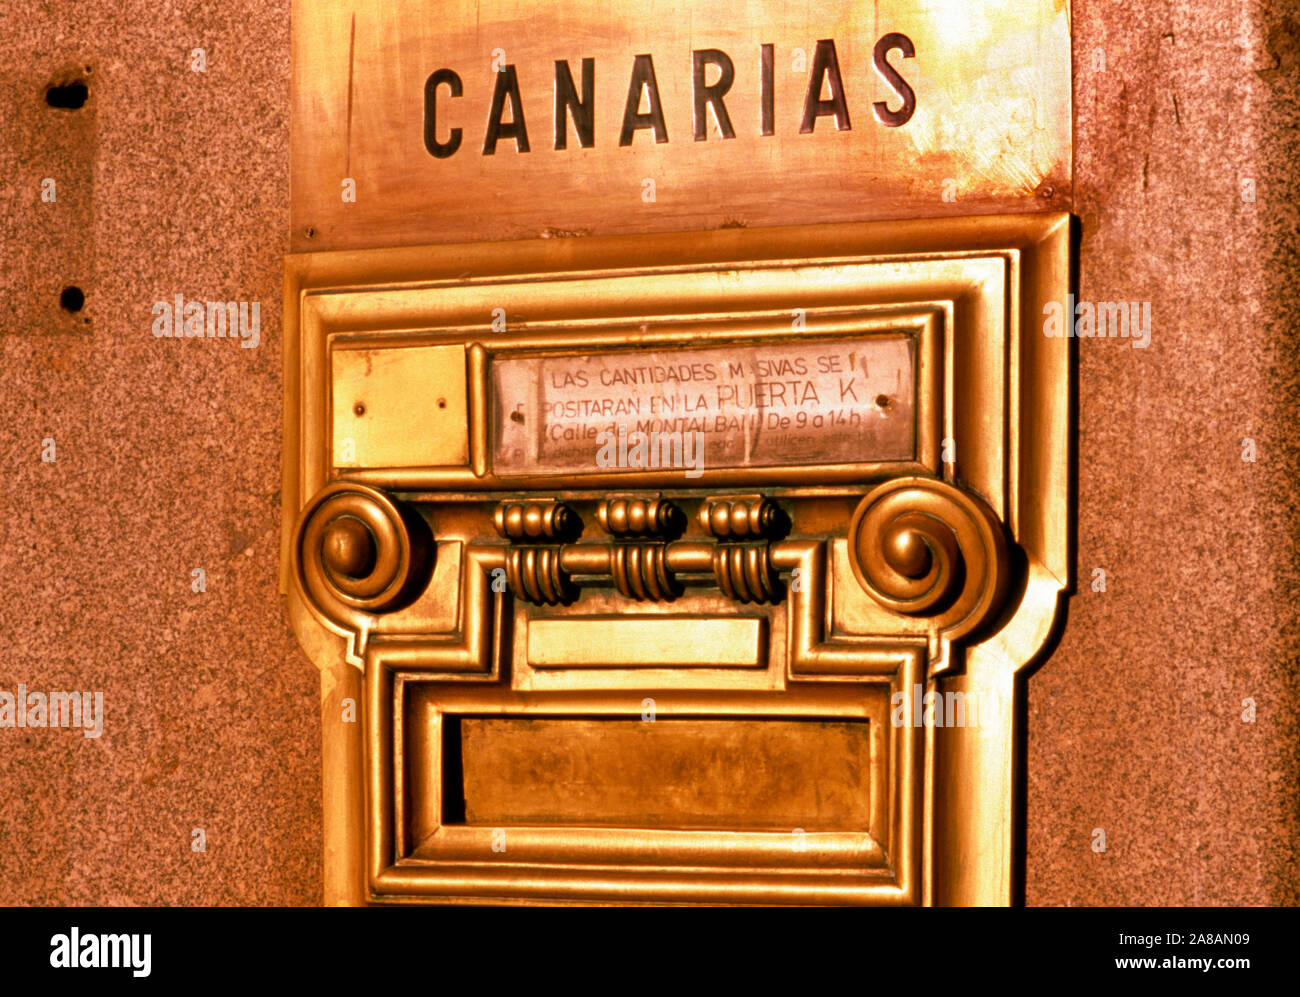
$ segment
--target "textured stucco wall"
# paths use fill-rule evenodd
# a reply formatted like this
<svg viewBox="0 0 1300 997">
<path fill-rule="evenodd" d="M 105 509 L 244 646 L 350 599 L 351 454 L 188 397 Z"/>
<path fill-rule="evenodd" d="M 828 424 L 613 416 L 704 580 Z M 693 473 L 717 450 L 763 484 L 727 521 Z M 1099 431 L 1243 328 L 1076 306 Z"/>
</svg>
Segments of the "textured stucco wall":
<svg viewBox="0 0 1300 997">
<path fill-rule="evenodd" d="M 7 459 L 0 514 L 0 689 L 102 690 L 106 729 L 97 740 L 70 731 L 0 730 L 0 903 L 317 903 L 321 895 L 318 680 L 285 624 L 277 591 L 281 398 L 281 261 L 288 244 L 288 3 L 48 3 L 10 13 L 0 28 L 0 436 Z M 1075 2 L 1076 208 L 1083 227 L 1080 295 L 1091 300 L 1152 302 L 1153 334 L 1145 351 L 1119 340 L 1079 343 L 1078 572 L 1081 582 L 1055 657 L 1029 680 L 1026 900 L 1034 904 L 1297 902 L 1297 649 L 1294 481 L 1298 464 L 1296 318 L 1288 303 L 1297 278 L 1296 128 L 1300 23 L 1286 5 L 1217 0 L 1131 5 Z M 153 338 L 151 307 L 176 296 L 260 302 L 261 345 Z M 47 107 L 44 88 L 78 76 L 89 84 L 90 100 L 76 112 Z M 74 315 L 58 305 L 63 286 L 82 287 L 87 304 Z M 191 71 L 192 49 L 205 48 L 207 73 Z M 56 179 L 57 202 L 40 200 L 44 177 Z M 1106 592 L 1091 591 L 1093 568 L 1106 570 Z M 1258 704 L 1253 725 L 1240 720 L 1245 697 Z M 1258 460 L 1241 460 L 1243 438 L 1256 440 Z M 191 850 L 193 828 L 205 829 L 207 852 Z M 192 592 L 193 569 L 206 571 L 206 592 Z M 44 439 L 54 438 L 57 461 L 41 461 Z M 1094 828 L 1105 830 L 1106 852 L 1093 851 Z M 1257 200 L 1242 200 L 1245 178 L 1255 181 Z"/>
</svg>

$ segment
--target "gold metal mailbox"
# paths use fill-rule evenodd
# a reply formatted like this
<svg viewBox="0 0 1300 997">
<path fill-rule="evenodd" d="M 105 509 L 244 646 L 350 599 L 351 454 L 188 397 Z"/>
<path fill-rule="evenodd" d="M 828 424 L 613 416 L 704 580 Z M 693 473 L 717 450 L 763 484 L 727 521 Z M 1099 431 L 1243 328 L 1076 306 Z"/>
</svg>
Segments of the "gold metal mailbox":
<svg viewBox="0 0 1300 997">
<path fill-rule="evenodd" d="M 1069 340 L 1042 334 L 1043 307 L 1069 291 L 1069 216 L 1032 214 L 299 254 L 288 258 L 286 285 L 286 445 L 282 579 L 295 632 L 322 673 L 326 901 L 335 903 L 492 902 L 839 904 L 1008 904 L 1015 896 L 1017 721 L 1023 672 L 1043 648 L 1068 582 Z"/>
</svg>

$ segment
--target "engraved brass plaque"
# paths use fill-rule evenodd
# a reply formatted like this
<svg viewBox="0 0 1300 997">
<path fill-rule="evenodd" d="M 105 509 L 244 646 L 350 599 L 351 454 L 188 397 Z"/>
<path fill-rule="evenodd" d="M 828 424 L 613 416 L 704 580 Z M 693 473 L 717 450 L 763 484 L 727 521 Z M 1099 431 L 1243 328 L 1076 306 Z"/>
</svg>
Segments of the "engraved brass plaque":
<svg viewBox="0 0 1300 997">
<path fill-rule="evenodd" d="M 726 349 L 686 348 L 501 359 L 492 363 L 494 467 L 502 475 L 541 471 L 588 471 L 595 467 L 684 467 L 702 474 L 704 466 L 753 467 L 835 462 L 908 460 L 914 457 L 914 370 L 909 337 L 882 337 L 734 345 Z"/>
<path fill-rule="evenodd" d="M 1071 190 L 1070 14 L 1065 0 L 749 0 L 640 0 L 636 3 L 572 0 L 553 6 L 518 0 L 296 0 L 293 6 L 292 245 L 295 251 L 765 226 L 1067 209 Z"/>
</svg>

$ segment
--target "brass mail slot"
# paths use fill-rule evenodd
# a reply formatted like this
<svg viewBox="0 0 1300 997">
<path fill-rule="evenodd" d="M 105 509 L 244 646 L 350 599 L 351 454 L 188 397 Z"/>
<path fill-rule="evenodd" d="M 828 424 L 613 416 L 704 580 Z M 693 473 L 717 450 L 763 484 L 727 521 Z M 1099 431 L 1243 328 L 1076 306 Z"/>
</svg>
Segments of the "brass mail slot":
<svg viewBox="0 0 1300 997">
<path fill-rule="evenodd" d="M 774 830 L 797 836 L 808 831 L 868 831 L 872 825 L 871 782 L 875 770 L 868 720 L 699 719 L 667 718 L 538 719 L 465 717 L 451 726 L 451 738 L 459 726 L 462 798 L 452 803 L 468 823 L 492 825 L 562 824 L 688 829 L 718 826 L 738 830 Z"/>
<path fill-rule="evenodd" d="M 1042 308 L 1068 288 L 1068 219 L 1050 215 L 659 236 L 325 254 L 291 260 L 286 301 L 288 386 L 285 583 L 298 636 L 326 670 L 327 717 L 363 703 L 363 722 L 325 725 L 330 889 L 349 902 L 1006 903 L 1011 898 L 1017 673 L 1042 647 L 1068 576 L 1068 342 L 1040 334 Z M 923 705 L 936 694 L 963 697 L 958 724 L 935 726 Z M 681 439 L 676 459 L 630 457 L 654 432 Z"/>
</svg>

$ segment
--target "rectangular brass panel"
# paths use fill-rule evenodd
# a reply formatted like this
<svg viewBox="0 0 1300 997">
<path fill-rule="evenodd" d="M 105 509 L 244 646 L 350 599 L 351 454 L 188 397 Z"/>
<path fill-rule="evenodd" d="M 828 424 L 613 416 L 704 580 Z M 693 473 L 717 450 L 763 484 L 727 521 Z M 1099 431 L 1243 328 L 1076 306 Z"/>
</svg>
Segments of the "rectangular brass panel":
<svg viewBox="0 0 1300 997">
<path fill-rule="evenodd" d="M 466 351 L 462 344 L 404 348 L 333 349 L 331 359 L 332 451 L 334 468 L 373 467 L 468 466 L 468 421 Z"/>
<path fill-rule="evenodd" d="M 506 357 L 492 362 L 493 470 L 500 475 L 547 471 L 591 471 L 595 466 L 704 467 L 786 466 L 822 462 L 910 460 L 915 452 L 913 343 L 908 337 L 880 336 L 732 345 L 725 348 L 663 348 L 562 356 Z"/>
<path fill-rule="evenodd" d="M 752 618 L 684 618 L 652 617 L 607 619 L 583 617 L 558 619 L 534 619 L 528 623 L 528 664 L 537 668 L 682 667 L 758 667 L 763 664 L 764 620 Z"/>
<path fill-rule="evenodd" d="M 465 821 L 474 824 L 570 824 L 685 829 L 721 826 L 736 830 L 864 831 L 870 827 L 872 762 L 869 723 L 864 720 L 732 719 L 595 719 L 461 718 L 459 727 Z"/>
</svg>

